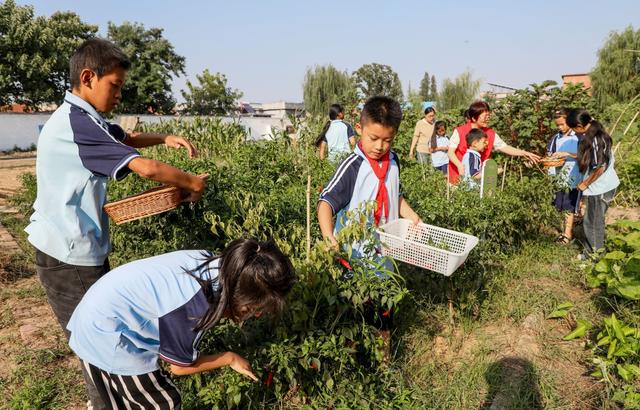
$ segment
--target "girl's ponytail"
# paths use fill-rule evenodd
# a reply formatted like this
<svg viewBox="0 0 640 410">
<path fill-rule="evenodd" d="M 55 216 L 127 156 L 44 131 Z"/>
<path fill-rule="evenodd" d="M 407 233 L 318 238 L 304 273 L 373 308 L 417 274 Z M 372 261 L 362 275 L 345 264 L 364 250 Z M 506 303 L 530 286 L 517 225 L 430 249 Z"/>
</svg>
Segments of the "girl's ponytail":
<svg viewBox="0 0 640 410">
<path fill-rule="evenodd" d="M 579 143 L 577 158 L 578 165 L 580 172 L 585 173 L 594 165 L 602 164 L 606 166 L 610 163 L 611 157 L 612 140 L 602 124 L 592 118 L 588 111 L 581 109 L 573 109 L 569 111 L 566 121 L 568 126 L 572 128 L 579 126 L 583 127 L 585 131 Z"/>
</svg>

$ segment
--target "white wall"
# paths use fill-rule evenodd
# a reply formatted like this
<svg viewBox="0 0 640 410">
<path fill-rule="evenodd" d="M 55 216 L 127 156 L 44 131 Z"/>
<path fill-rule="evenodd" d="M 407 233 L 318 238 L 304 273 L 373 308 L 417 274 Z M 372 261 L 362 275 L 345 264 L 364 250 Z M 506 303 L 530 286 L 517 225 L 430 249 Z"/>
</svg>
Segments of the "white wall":
<svg viewBox="0 0 640 410">
<path fill-rule="evenodd" d="M 24 149 L 29 147 L 33 144 L 37 144 L 37 140 L 39 132 L 39 126 L 43 125 L 49 118 L 50 113 L 0 113 L 0 151 L 9 150 L 15 147 Z M 239 122 L 244 126 L 247 131 L 247 138 L 252 140 L 267 139 L 272 138 L 271 131 L 272 127 L 278 130 L 284 130 L 290 123 L 288 119 L 284 119 L 265 117 L 240 117 Z M 158 123 L 172 120 L 178 118 L 173 116 L 165 116 L 139 115 L 140 122 L 149 123 Z M 223 121 L 228 122 L 234 121 L 234 117 L 223 117 Z M 181 117 L 181 120 L 190 121 L 194 117 Z M 119 117 L 116 117 L 114 122 L 119 123 Z"/>
</svg>

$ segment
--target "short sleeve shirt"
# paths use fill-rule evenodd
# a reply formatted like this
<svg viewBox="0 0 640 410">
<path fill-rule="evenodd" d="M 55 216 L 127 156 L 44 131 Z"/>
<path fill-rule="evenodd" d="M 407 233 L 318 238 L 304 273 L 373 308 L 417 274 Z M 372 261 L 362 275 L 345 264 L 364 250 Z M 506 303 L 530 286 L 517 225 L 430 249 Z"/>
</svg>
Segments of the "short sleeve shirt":
<svg viewBox="0 0 640 410">
<path fill-rule="evenodd" d="M 114 269 L 95 283 L 87 292 L 76 308 L 67 326 L 71 334 L 69 346 L 83 360 L 109 373 L 124 375 L 137 375 L 151 372 L 158 369 L 158 358 L 174 364 L 184 366 L 193 364 L 199 356 L 197 347 L 203 332 L 193 330 L 199 320 L 210 307 L 202 288 L 196 279 L 184 271 L 196 269 L 212 254 L 206 251 L 189 250 L 169 253 L 131 262 Z M 215 280 L 218 276 L 219 258 L 214 260 L 193 274 L 202 278 Z"/>
<path fill-rule="evenodd" d="M 610 147 L 606 147 L 598 146 L 598 141 L 594 139 L 592 147 L 593 156 L 591 160 L 591 164 L 584 177 L 586 179 L 598 168 L 605 167 L 605 171 L 593 182 L 583 191 L 583 195 L 590 196 L 601 195 L 618 187 L 620 182 L 614 167 L 615 157 Z M 607 164 L 603 159 L 599 160 L 597 155 L 598 149 L 607 150 L 610 152 L 610 158 Z"/>
<path fill-rule="evenodd" d="M 449 160 L 447 152 L 443 151 L 436 151 L 431 154 L 432 164 L 435 167 L 439 167 L 448 164 Z M 436 139 L 436 147 L 449 147 L 449 138 L 445 136 L 438 136 Z"/>
<path fill-rule="evenodd" d="M 578 183 L 582 180 L 582 176 L 577 165 L 577 160 L 571 157 L 567 157 L 564 164 L 560 167 L 550 167 L 548 171 L 549 175 L 559 175 L 566 184 L 568 188 L 572 189 L 576 187 Z M 547 150 L 548 156 L 556 152 L 567 152 L 576 156 L 578 149 L 578 137 L 572 130 L 570 133 L 566 135 L 559 133 L 554 136 L 550 142 Z"/>
<path fill-rule="evenodd" d="M 341 155 L 351 152 L 351 146 L 349 141 L 355 134 L 352 126 L 340 120 L 332 120 L 323 140 L 327 143 L 328 152 L 328 156 L 331 160 L 337 158 Z"/>
<path fill-rule="evenodd" d="M 335 229 L 337 233 L 342 227 L 343 216 L 345 212 L 358 209 L 364 203 L 376 200 L 379 180 L 359 147 L 356 147 L 353 153 L 346 158 L 338 167 L 335 173 L 321 194 L 319 200 L 328 203 L 337 217 Z M 385 183 L 389 197 L 389 221 L 397 219 L 399 214 L 400 186 L 400 175 L 399 160 L 395 152 L 391 151 L 389 169 L 385 179 Z M 381 220 L 380 224 L 385 223 Z"/>
<path fill-rule="evenodd" d="M 106 202 L 107 179 L 122 180 L 130 171 L 127 166 L 131 160 L 140 155 L 137 150 L 124 144 L 126 134 L 118 125 L 109 123 L 88 103 L 74 94 L 66 93 L 64 102 L 52 115 L 43 128 L 38 138 L 36 164 L 37 186 L 37 197 L 33 206 L 34 212 L 26 229 L 29 242 L 39 250 L 65 263 L 83 266 L 101 266 L 110 250 L 108 219 L 103 209 Z"/>
<path fill-rule="evenodd" d="M 472 186 L 478 186 L 478 183 L 472 178 L 481 172 L 482 166 L 482 162 L 481 155 L 476 151 L 472 149 L 468 149 L 464 155 L 462 159 L 462 163 L 464 168 L 464 174 L 463 178 Z"/>
</svg>

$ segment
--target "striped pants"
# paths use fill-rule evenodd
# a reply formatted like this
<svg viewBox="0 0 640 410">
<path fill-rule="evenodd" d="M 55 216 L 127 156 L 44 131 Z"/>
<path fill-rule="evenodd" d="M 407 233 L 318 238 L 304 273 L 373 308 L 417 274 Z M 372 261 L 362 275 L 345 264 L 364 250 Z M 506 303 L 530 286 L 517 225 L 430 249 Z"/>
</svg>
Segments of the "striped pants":
<svg viewBox="0 0 640 410">
<path fill-rule="evenodd" d="M 110 374 L 88 363 L 81 360 L 81 364 L 87 380 L 91 380 L 102 400 L 102 406 L 97 403 L 92 403 L 96 408 L 121 409 L 159 409 L 163 410 L 180 409 L 181 405 L 181 399 L 179 391 L 170 379 L 160 370 L 140 375 L 128 376 Z"/>
</svg>

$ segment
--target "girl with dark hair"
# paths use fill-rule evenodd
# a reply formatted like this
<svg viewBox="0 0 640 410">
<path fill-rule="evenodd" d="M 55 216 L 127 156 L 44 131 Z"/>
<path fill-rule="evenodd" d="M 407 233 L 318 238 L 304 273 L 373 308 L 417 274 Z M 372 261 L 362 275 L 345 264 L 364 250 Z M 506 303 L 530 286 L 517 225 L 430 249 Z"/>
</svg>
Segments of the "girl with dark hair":
<svg viewBox="0 0 640 410">
<path fill-rule="evenodd" d="M 238 323 L 267 312 L 277 315 L 283 310 L 286 296 L 295 282 L 293 268 L 288 258 L 272 242 L 259 242 L 253 239 L 240 239 L 232 242 L 218 257 L 207 251 L 178 251 L 135 261 L 116 268 L 96 282 L 87 292 L 73 314 L 67 328 L 71 332 L 70 347 L 80 358 L 83 371 L 96 388 L 103 402 L 103 407 L 93 403 L 96 408 L 180 408 L 180 393 L 158 365 L 158 358 L 166 362 L 174 375 L 187 375 L 227 366 L 256 381 L 249 362 L 235 353 L 227 352 L 201 356 L 196 348 L 204 333 L 226 318 Z"/>
<path fill-rule="evenodd" d="M 579 169 L 584 175 L 584 179 L 577 186 L 584 196 L 586 207 L 583 225 L 586 241 L 586 251 L 578 256 L 581 260 L 604 248 L 605 230 L 605 214 L 620 182 L 614 168 L 614 156 L 612 150 L 612 140 L 601 123 L 593 119 L 585 109 L 580 108 L 570 110 L 567 116 L 566 122 L 576 133 L 582 136 L 578 146 L 577 161 Z"/>
<path fill-rule="evenodd" d="M 342 106 L 338 104 L 332 104 L 329 110 L 329 120 L 325 125 L 321 133 L 316 140 L 316 144 L 319 148 L 319 153 L 320 159 L 324 159 L 327 155 L 328 150 L 328 157 L 332 160 L 339 159 L 346 154 L 350 153 L 356 142 L 355 137 L 355 131 L 351 125 L 343 121 L 344 115 Z"/>
<path fill-rule="evenodd" d="M 427 163 L 430 150 L 430 142 L 434 133 L 435 109 L 432 107 L 427 107 L 424 111 L 424 118 L 418 121 L 416 124 L 413 137 L 410 148 L 409 156 L 410 160 L 414 158 L 414 151 L 417 151 L 417 161 L 420 163 Z"/>
<path fill-rule="evenodd" d="M 574 131 L 567 125 L 566 120 L 569 111 L 565 109 L 560 109 L 555 112 L 554 117 L 555 123 L 558 128 L 558 132 L 552 137 L 547 147 L 547 156 L 554 158 L 564 159 L 564 164 L 557 167 L 550 167 L 548 170 L 549 175 L 553 175 L 558 177 L 563 185 L 562 189 L 555 194 L 554 205 L 559 212 L 566 212 L 565 217 L 565 221 L 564 232 L 556 238 L 557 242 L 565 244 L 569 243 L 573 236 L 574 215 L 579 212 L 580 193 L 577 187 L 578 183 L 582 181 L 582 176 L 577 165 L 578 138 Z"/>
<path fill-rule="evenodd" d="M 462 159 L 467 150 L 466 135 L 473 129 L 479 128 L 487 134 L 487 145 L 481 156 L 482 163 L 490 158 L 493 150 L 512 156 L 522 156 L 533 162 L 537 162 L 540 158 L 539 156 L 530 152 L 512 147 L 505 143 L 495 131 L 489 127 L 489 122 L 491 111 L 488 103 L 481 101 L 476 101 L 469 106 L 468 113 L 470 121 L 456 128 L 451 135 L 448 153 L 449 160 L 449 182 L 453 184 L 457 183 L 459 176 L 464 174 L 464 168 Z"/>
<path fill-rule="evenodd" d="M 435 131 L 431 139 L 430 148 L 432 163 L 433 167 L 439 170 L 446 176 L 448 172 L 448 166 L 449 160 L 447 154 L 449 143 L 449 139 L 446 135 L 446 126 L 444 121 L 437 121 L 434 127 Z"/>
</svg>

